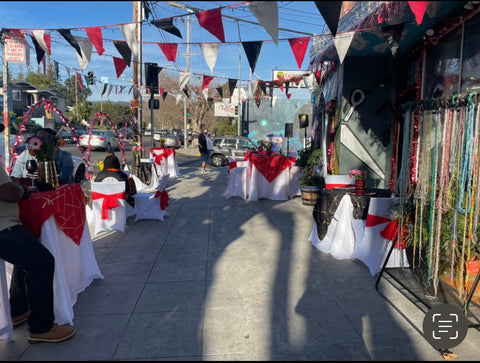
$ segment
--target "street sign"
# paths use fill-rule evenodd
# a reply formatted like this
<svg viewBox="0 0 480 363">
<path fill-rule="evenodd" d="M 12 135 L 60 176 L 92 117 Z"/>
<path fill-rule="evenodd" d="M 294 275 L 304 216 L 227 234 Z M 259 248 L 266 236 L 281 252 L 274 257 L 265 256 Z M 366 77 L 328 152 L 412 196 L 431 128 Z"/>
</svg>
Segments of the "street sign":
<svg viewBox="0 0 480 363">
<path fill-rule="evenodd" d="M 20 38 L 15 36 L 5 37 L 5 50 L 4 54 L 6 62 L 26 62 L 26 52 L 25 45 L 24 41 Z"/>
<path fill-rule="evenodd" d="M 137 100 L 131 100 L 130 103 L 130 108 L 139 108 L 139 101 Z"/>
</svg>

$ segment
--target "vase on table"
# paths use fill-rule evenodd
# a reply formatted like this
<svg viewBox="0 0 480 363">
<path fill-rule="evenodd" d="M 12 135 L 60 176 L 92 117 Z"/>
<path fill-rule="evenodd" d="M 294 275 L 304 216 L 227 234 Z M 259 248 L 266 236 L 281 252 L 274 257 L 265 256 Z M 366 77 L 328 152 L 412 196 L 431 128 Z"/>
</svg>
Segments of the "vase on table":
<svg viewBox="0 0 480 363">
<path fill-rule="evenodd" d="M 41 182 L 49 184 L 54 188 L 57 188 L 59 185 L 58 177 L 56 169 L 55 162 L 53 161 L 43 161 L 39 162 L 38 163 L 38 180 Z"/>
<path fill-rule="evenodd" d="M 356 179 L 355 182 L 355 192 L 362 193 L 366 192 L 365 191 L 365 180 L 363 179 Z"/>
<path fill-rule="evenodd" d="M 160 144 L 159 148 L 162 149 L 166 148 L 165 147 L 164 144 Z"/>
<path fill-rule="evenodd" d="M 134 153 L 134 161 L 136 165 L 140 165 L 141 163 L 141 155 L 139 154 Z"/>
</svg>

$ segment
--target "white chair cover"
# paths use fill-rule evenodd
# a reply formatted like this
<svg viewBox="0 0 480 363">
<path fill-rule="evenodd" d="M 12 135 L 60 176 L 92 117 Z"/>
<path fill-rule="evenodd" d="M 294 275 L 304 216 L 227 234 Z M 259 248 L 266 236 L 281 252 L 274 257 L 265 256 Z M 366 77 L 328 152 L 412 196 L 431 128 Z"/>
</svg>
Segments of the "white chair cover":
<svg viewBox="0 0 480 363">
<path fill-rule="evenodd" d="M 117 199 L 119 206 L 109 210 L 109 219 L 102 219 L 102 204 L 105 198 L 95 199 L 92 198 L 92 207 L 95 226 L 95 234 L 105 230 L 117 230 L 124 232 L 127 217 L 126 204 L 126 199 Z M 97 182 L 91 182 L 91 188 L 93 194 L 94 192 L 106 195 L 111 195 L 125 192 L 125 182 L 120 182 L 107 183 Z"/>
<path fill-rule="evenodd" d="M 165 158 L 163 158 L 160 164 L 154 163 L 158 176 L 161 177 L 164 175 L 169 174 L 171 178 L 176 178 L 181 175 L 178 168 L 178 164 L 176 158 L 176 153 L 172 153 L 172 154 Z M 161 149 L 151 148 L 150 153 L 153 159 L 157 155 L 161 155 L 165 149 Z"/>
<path fill-rule="evenodd" d="M 371 226 L 366 227 L 363 239 L 357 244 L 354 252 L 351 258 L 357 258 L 368 266 L 372 276 L 375 276 L 381 269 L 393 242 L 383 238 L 380 234 L 385 228 L 389 222 L 391 216 L 393 205 L 400 198 L 370 198 L 367 220 L 376 220 Z M 400 249 L 394 248 L 387 263 L 386 267 L 409 267 L 405 249 Z"/>
<path fill-rule="evenodd" d="M 138 193 L 134 195 L 135 201 L 135 211 L 136 217 L 135 221 L 143 219 L 154 219 L 163 221 L 165 216 L 169 216 L 168 215 L 167 211 L 161 209 L 160 199 L 155 197 L 155 193 Z M 162 177 L 158 187 L 158 192 L 163 192 L 167 185 L 169 177 L 169 173 L 162 176 Z"/>
<path fill-rule="evenodd" d="M 303 171 L 297 166 L 291 166 L 289 172 L 289 176 L 290 190 L 289 194 L 291 198 L 295 196 L 299 196 L 301 195 L 300 186 L 300 180 L 303 175 Z"/>
<path fill-rule="evenodd" d="M 248 196 L 249 184 L 249 177 L 250 167 L 240 167 L 238 166 L 230 170 L 228 181 L 228 186 L 226 200 L 233 196 L 237 196 L 242 198 L 246 200 Z"/>
<path fill-rule="evenodd" d="M 151 177 L 150 184 L 146 184 L 142 182 L 138 176 L 132 174 L 131 176 L 135 183 L 136 189 L 138 193 L 144 192 L 148 193 L 157 190 L 157 189 L 159 185 L 159 180 L 156 172 L 154 171 L 156 170 L 154 166 L 152 166 L 151 173 Z M 151 165 L 155 165 L 157 164 L 153 164 Z"/>
<path fill-rule="evenodd" d="M 0 339 L 4 340 L 8 342 L 12 340 L 12 332 L 13 326 L 12 326 L 10 309 L 9 300 L 8 285 L 5 267 L 5 261 L 2 259 L 0 259 L 0 284 L 1 282 L 0 291 Z"/>
</svg>

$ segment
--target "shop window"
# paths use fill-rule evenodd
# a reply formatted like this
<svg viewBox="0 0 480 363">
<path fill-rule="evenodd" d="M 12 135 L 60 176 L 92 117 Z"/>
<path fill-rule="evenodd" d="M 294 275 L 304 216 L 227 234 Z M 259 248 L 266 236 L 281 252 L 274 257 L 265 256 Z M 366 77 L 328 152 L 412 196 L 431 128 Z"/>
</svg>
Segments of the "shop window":
<svg viewBox="0 0 480 363">
<path fill-rule="evenodd" d="M 466 92 L 473 89 L 480 89 L 480 19 L 479 15 L 465 22 L 464 49 L 462 68 L 462 83 L 461 92 Z"/>
<path fill-rule="evenodd" d="M 12 93 L 12 97 L 14 101 L 21 101 L 21 92 L 19 91 L 13 91 Z"/>
</svg>

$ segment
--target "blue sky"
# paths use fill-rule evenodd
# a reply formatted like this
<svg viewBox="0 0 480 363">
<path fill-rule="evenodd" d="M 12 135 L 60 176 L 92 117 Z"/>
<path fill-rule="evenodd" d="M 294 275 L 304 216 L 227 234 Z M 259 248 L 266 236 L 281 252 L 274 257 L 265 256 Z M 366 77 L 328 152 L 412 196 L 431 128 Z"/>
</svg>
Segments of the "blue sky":
<svg viewBox="0 0 480 363">
<path fill-rule="evenodd" d="M 0 27 L 5 28 L 16 28 L 24 30 L 42 29 L 51 34 L 52 40 L 52 59 L 58 62 L 62 79 L 67 77 L 66 67 L 85 75 L 90 71 L 94 72 L 96 78 L 109 77 L 109 84 L 123 85 L 127 86 L 121 94 L 116 94 L 114 89 L 108 97 L 104 94 L 104 101 L 127 101 L 133 98 L 132 93 L 128 94 L 133 76 L 133 61 L 131 67 L 127 67 L 121 77 L 128 81 L 115 80 L 116 75 L 112 56 L 122 58 L 113 44 L 113 40 L 125 40 L 118 25 L 134 22 L 133 11 L 133 1 L 0 1 Z M 322 33 L 324 22 L 313 1 L 278 1 L 279 15 L 279 27 L 287 30 L 279 30 L 279 41 L 277 46 L 262 26 L 251 24 L 258 21 L 243 2 L 227 1 L 183 1 L 188 6 L 203 10 L 235 5 L 231 7 L 221 9 L 226 43 L 220 45 L 217 61 L 212 74 L 203 56 L 199 43 L 219 42 L 219 40 L 199 25 L 195 15 L 190 15 L 191 25 L 190 53 L 198 54 L 190 57 L 190 70 L 193 74 L 191 80 L 197 79 L 201 83 L 201 74 L 216 76 L 215 82 L 225 82 L 229 78 L 241 79 L 239 83 L 247 85 L 249 81 L 261 79 L 267 81 L 272 80 L 272 70 L 299 70 L 294 56 L 287 39 Z M 178 71 L 186 71 L 186 57 L 179 54 L 186 53 L 187 31 L 187 22 L 186 11 L 167 5 L 166 1 L 152 2 L 152 14 L 144 24 L 142 30 L 142 62 L 154 62 L 164 68 L 161 73 L 169 71 L 173 78 L 178 78 Z M 105 53 L 100 57 L 94 49 L 90 63 L 82 73 L 74 48 L 67 43 L 56 30 L 62 28 L 72 29 L 72 35 L 86 37 L 85 27 L 102 26 Z M 249 64 L 239 41 L 264 41 L 255 69 L 255 74 L 251 74 Z M 175 16 L 174 24 L 182 34 L 182 39 L 148 23 L 154 19 L 162 19 Z M 168 62 L 157 43 L 179 43 L 176 62 Z M 293 98 L 309 98 L 310 92 L 306 89 L 290 89 Z M 91 87 L 93 93 L 92 100 L 99 100 L 103 86 L 100 82 Z M 307 69 L 313 40 L 311 39 L 301 70 Z M 12 63 L 8 65 L 15 75 L 21 67 L 26 70 L 25 63 Z M 35 52 L 31 50 L 30 63 L 36 68 Z M 238 22 L 228 17 L 240 19 Z"/>
</svg>

